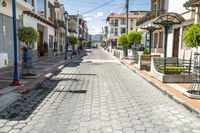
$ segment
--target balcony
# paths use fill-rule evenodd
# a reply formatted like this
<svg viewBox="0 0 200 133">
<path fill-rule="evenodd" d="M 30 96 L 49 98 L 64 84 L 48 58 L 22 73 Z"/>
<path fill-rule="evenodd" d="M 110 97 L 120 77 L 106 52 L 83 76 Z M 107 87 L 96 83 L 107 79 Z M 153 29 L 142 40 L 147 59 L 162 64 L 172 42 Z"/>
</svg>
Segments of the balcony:
<svg viewBox="0 0 200 133">
<path fill-rule="evenodd" d="M 61 27 L 65 28 L 65 22 L 61 20 L 55 20 L 55 24 L 57 27 Z"/>
<path fill-rule="evenodd" d="M 166 11 L 165 10 L 161 10 L 156 12 L 154 11 L 152 11 L 143 17 L 137 20 L 136 25 L 137 26 L 139 26 L 149 21 L 154 19 L 164 13 L 166 13 Z"/>
</svg>

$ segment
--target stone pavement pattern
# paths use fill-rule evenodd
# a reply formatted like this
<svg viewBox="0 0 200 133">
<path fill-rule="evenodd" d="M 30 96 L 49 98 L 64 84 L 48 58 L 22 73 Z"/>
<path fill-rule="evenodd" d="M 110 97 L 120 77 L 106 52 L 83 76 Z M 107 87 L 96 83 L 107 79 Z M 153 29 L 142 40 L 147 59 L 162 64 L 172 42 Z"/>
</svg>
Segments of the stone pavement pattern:
<svg viewBox="0 0 200 133">
<path fill-rule="evenodd" d="M 45 81 L 42 85 L 34 90 L 24 93 L 22 99 L 18 101 L 8 109 L 0 113 L 0 132 L 19 133 L 135 133 L 141 133 L 145 132 L 150 133 L 167 133 L 165 132 L 174 133 L 192 133 L 190 132 L 200 133 L 200 120 L 184 108 L 165 96 L 154 87 L 139 76 L 121 64 L 117 62 L 102 50 L 93 50 L 85 59 L 81 64 L 78 59 L 68 65 L 58 74 L 49 80 Z M 83 93 L 85 89 L 87 92 Z M 83 92 L 81 93 L 74 93 L 76 92 Z"/>
</svg>

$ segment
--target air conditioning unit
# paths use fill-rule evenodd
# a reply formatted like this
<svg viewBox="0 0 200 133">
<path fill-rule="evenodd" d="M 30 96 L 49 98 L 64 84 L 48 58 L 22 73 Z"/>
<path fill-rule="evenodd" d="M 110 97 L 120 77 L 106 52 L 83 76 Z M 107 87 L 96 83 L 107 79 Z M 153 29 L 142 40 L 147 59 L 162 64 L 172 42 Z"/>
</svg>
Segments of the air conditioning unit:
<svg viewBox="0 0 200 133">
<path fill-rule="evenodd" d="M 0 53 L 0 68 L 7 67 L 8 65 L 8 54 L 6 53 Z"/>
</svg>

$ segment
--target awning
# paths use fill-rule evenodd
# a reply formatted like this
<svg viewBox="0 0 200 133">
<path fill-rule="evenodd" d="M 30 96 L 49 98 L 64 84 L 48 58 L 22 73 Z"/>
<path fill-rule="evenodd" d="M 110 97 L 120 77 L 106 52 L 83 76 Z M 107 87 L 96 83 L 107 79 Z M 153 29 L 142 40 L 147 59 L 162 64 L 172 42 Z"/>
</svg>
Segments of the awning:
<svg viewBox="0 0 200 133">
<path fill-rule="evenodd" d="M 199 6 L 200 4 L 200 0 L 190 0 L 184 4 L 184 7 L 192 7 Z"/>
<path fill-rule="evenodd" d="M 184 20 L 185 22 L 185 20 L 180 14 L 171 12 L 172 13 L 165 13 L 161 15 L 157 18 L 155 20 L 153 23 L 155 24 L 162 25 L 168 24 L 169 25 L 181 24 Z"/>
</svg>

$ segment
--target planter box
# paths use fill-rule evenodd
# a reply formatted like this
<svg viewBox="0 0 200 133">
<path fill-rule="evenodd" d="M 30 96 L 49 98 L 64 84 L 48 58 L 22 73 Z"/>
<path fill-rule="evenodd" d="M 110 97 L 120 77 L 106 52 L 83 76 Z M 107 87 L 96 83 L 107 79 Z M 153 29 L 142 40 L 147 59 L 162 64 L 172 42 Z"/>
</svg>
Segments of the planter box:
<svg viewBox="0 0 200 133">
<path fill-rule="evenodd" d="M 164 83 L 191 83 L 193 78 L 193 76 L 188 74 L 173 74 L 171 75 L 167 74 L 163 74 L 157 71 L 154 64 L 154 60 L 152 58 L 151 65 L 151 75 L 155 78 Z"/>
<path fill-rule="evenodd" d="M 151 67 L 151 61 L 152 57 L 160 57 L 160 55 L 146 55 L 140 54 L 139 57 L 139 61 L 137 65 L 136 66 L 137 68 L 141 70 L 145 70 L 149 71 Z"/>
</svg>

